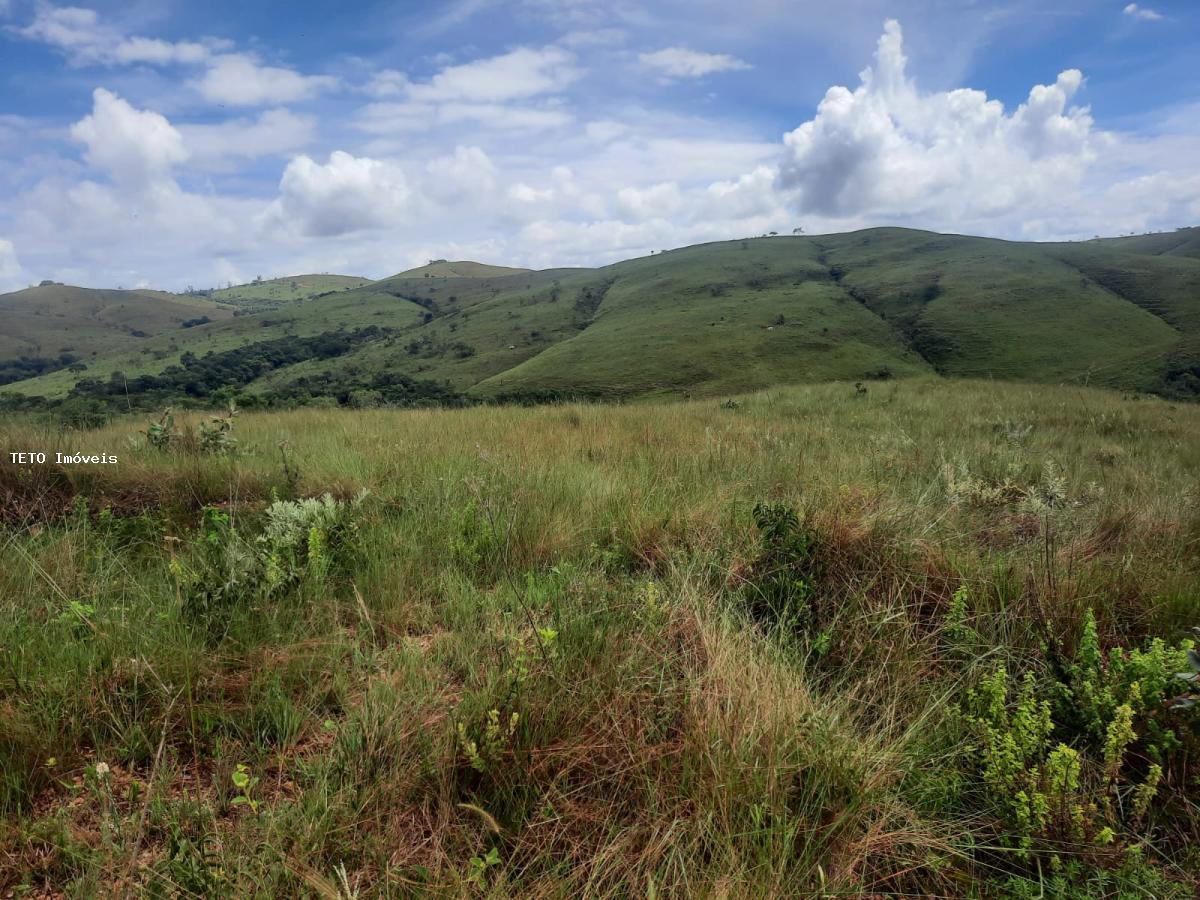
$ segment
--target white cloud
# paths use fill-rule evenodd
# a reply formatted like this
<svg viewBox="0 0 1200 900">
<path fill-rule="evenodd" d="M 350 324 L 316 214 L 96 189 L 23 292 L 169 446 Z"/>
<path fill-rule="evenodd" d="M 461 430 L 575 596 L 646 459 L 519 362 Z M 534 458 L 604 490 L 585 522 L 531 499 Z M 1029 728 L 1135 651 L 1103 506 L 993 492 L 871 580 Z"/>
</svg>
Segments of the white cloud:
<svg viewBox="0 0 1200 900">
<path fill-rule="evenodd" d="M 214 124 L 177 126 L 193 163 L 199 166 L 225 168 L 237 161 L 291 153 L 306 146 L 313 141 L 316 122 L 312 117 L 298 115 L 284 108 L 265 110 L 254 119 L 242 118 L 230 119 Z"/>
<path fill-rule="evenodd" d="M 261 65 L 254 57 L 246 54 L 225 54 L 214 58 L 206 72 L 195 84 L 199 92 L 211 102 L 236 106 L 249 106 L 288 103 L 309 99 L 319 93 L 337 86 L 338 80 L 330 76 L 307 76 L 287 68 Z"/>
<path fill-rule="evenodd" d="M 0 292 L 15 290 L 23 286 L 27 283 L 13 243 L 5 239 L 0 239 Z"/>
<path fill-rule="evenodd" d="M 585 130 L 587 136 L 598 143 L 604 143 L 621 136 L 628 131 L 628 126 L 624 123 L 612 120 L 597 120 L 586 123 Z"/>
<path fill-rule="evenodd" d="M 542 189 L 535 188 L 523 182 L 519 182 L 509 187 L 506 197 L 515 202 L 527 205 L 537 205 L 546 204 L 554 198 L 554 191 L 548 188 Z"/>
<path fill-rule="evenodd" d="M 788 134 L 778 182 L 801 212 L 832 217 L 871 216 L 885 220 L 925 221 L 932 226 L 995 219 L 1061 197 L 1079 183 L 1095 154 L 1092 120 L 1086 108 L 1069 105 L 1083 82 L 1078 70 L 1064 71 L 1053 85 L 1035 85 L 1025 103 L 1008 116 L 1001 103 L 969 88 L 923 95 L 907 77 L 900 25 L 890 20 L 879 42 L 874 65 L 863 72 L 859 88 L 831 87 L 821 102 L 815 117 Z"/>
<path fill-rule="evenodd" d="M 441 127 L 467 123 L 477 123 L 495 131 L 537 131 L 564 126 L 572 121 L 571 114 L 563 109 L 500 103 L 474 103 L 456 102 L 435 104 L 420 102 L 370 103 L 360 113 L 357 124 L 361 130 L 375 134 L 426 131 L 432 127 Z"/>
<path fill-rule="evenodd" d="M 424 181 L 424 190 L 429 196 L 444 202 L 456 202 L 464 200 L 478 202 L 495 190 L 497 174 L 496 166 L 480 147 L 459 145 L 452 155 L 435 158 L 426 165 L 427 177 Z"/>
<path fill-rule="evenodd" d="M 612 46 L 624 43 L 629 35 L 622 29 L 610 27 L 608 28 L 593 28 L 568 32 L 561 37 L 558 42 L 564 46 L 575 48 Z"/>
<path fill-rule="evenodd" d="M 1123 11 L 1125 15 L 1145 21 L 1157 21 L 1163 19 L 1163 15 L 1152 9 L 1140 6 L 1136 3 L 1130 3 L 1125 6 Z"/>
<path fill-rule="evenodd" d="M 403 72 L 383 69 L 363 87 L 367 93 L 383 99 L 368 104 L 357 112 L 356 123 L 361 130 L 376 135 L 427 133 L 433 129 L 473 126 L 491 133 L 512 133 L 549 130 L 567 125 L 575 119 L 558 95 L 581 76 L 573 54 L 557 46 L 538 49 L 522 47 L 504 54 L 444 67 L 426 81 L 414 82 Z"/>
<path fill-rule="evenodd" d="M 93 112 L 71 127 L 71 136 L 87 146 L 86 155 L 89 163 L 107 172 L 118 184 L 137 189 L 169 177 L 171 168 L 187 159 L 188 153 L 181 135 L 163 116 L 152 111 L 136 109 L 117 95 L 103 88 L 93 91 Z"/>
<path fill-rule="evenodd" d="M 171 63 L 199 63 L 208 59 L 211 51 L 210 46 L 194 42 L 181 42 L 173 43 L 161 40 L 141 37 L 131 37 L 120 42 L 112 49 L 112 58 L 114 62 L 131 64 L 140 63 L 166 64 Z"/>
<path fill-rule="evenodd" d="M 681 47 L 669 47 L 658 51 L 639 54 L 640 62 L 659 71 L 668 78 L 697 78 L 717 72 L 745 70 L 751 68 L 749 64 L 731 55 L 701 52 Z"/>
<path fill-rule="evenodd" d="M 298 156 L 287 165 L 280 182 L 280 195 L 267 212 L 266 220 L 268 224 L 286 228 L 308 237 L 327 237 L 400 224 L 408 210 L 411 195 L 403 171 L 394 164 L 366 157 L 356 157 L 342 151 L 334 151 L 326 164 L 320 164 L 305 155 Z"/>
<path fill-rule="evenodd" d="M 124 35 L 116 29 L 101 22 L 97 13 L 93 9 L 39 5 L 31 24 L 15 30 L 18 35 L 60 49 L 75 65 L 98 64 L 108 65 L 127 64 L 196 64 L 207 60 L 213 52 L 228 46 L 228 42 L 211 39 L 199 41 L 170 42 L 157 39 Z"/>
<path fill-rule="evenodd" d="M 560 91 L 580 76 L 572 54 L 556 46 L 541 49 L 519 48 L 508 53 L 442 69 L 427 82 L 413 83 L 408 88 L 408 96 L 417 101 L 435 102 L 494 103 L 526 98 Z"/>
<path fill-rule="evenodd" d="M 620 189 L 617 193 L 618 207 L 625 218 L 640 221 L 657 218 L 673 218 L 681 212 L 684 202 L 679 185 L 674 182 L 662 182 L 642 189 L 630 187 Z"/>
<path fill-rule="evenodd" d="M 389 97 L 404 94 L 411 83 L 406 73 L 396 70 L 386 69 L 375 73 L 364 87 L 365 92 L 376 97 Z"/>
</svg>

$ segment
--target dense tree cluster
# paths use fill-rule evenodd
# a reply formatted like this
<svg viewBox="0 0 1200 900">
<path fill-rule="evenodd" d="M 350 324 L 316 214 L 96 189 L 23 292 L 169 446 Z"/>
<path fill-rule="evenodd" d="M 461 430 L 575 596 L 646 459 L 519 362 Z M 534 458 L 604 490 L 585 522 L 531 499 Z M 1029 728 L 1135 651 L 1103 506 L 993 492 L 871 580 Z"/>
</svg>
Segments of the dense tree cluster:
<svg viewBox="0 0 1200 900">
<path fill-rule="evenodd" d="M 293 380 L 275 390 L 265 399 L 272 405 L 305 405 L 326 397 L 335 401 L 340 405 L 359 408 L 381 406 L 469 406 L 471 401 L 447 382 L 413 379 L 399 373 L 382 371 L 373 373 L 345 372 L 326 372 Z"/>
<path fill-rule="evenodd" d="M 16 359 L 6 360 L 0 360 L 0 385 L 7 384 L 38 376 L 70 366 L 77 363 L 78 357 L 68 353 L 63 353 L 56 357 L 38 357 L 22 356 Z"/>
<path fill-rule="evenodd" d="M 199 357 L 189 351 L 182 354 L 179 364 L 170 366 L 158 375 L 148 374 L 128 377 L 122 372 L 113 372 L 108 379 L 89 378 L 78 381 L 71 391 L 72 396 L 99 398 L 114 397 L 122 398 L 145 397 L 157 400 L 173 400 L 178 397 L 202 399 L 224 389 L 241 387 L 273 370 L 312 359 L 328 359 L 344 355 L 360 345 L 386 336 L 391 330 L 374 325 L 352 331 L 334 331 L 306 337 L 289 336 L 253 343 L 227 351 L 211 352 Z"/>
</svg>

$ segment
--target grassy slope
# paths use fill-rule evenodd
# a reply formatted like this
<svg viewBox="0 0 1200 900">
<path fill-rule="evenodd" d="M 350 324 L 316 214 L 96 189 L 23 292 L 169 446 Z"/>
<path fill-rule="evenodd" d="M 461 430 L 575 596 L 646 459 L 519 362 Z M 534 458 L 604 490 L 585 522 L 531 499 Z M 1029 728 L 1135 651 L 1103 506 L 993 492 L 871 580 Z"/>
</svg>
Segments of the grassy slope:
<svg viewBox="0 0 1200 900">
<path fill-rule="evenodd" d="M 772 239 L 702 245 L 611 266 L 598 272 L 596 282 L 610 286 L 586 330 L 520 366 L 490 379 L 479 387 L 484 393 L 527 387 L 580 388 L 602 394 L 629 395 L 688 389 L 709 393 L 733 392 L 776 383 L 864 377 L 885 367 L 900 376 L 929 370 L 881 319 L 845 297 L 816 258 L 815 246 L 804 240 Z"/>
<path fill-rule="evenodd" d="M 0 295 L 0 359 L 27 356 L 56 356 L 64 351 L 73 353 L 89 364 L 94 360 L 145 341 L 131 333 L 138 330 L 151 335 L 167 332 L 176 333 L 183 321 L 203 316 L 216 320 L 229 319 L 231 311 L 205 298 L 176 296 L 157 292 L 98 290 L 55 284 Z"/>
<path fill-rule="evenodd" d="M 1178 341 L 1178 333 L 1166 322 L 1085 278 L 1077 269 L 1060 261 L 1052 245 L 1038 245 L 881 229 L 818 240 L 830 264 L 844 267 L 843 285 L 861 297 L 866 306 L 892 322 L 930 362 L 947 375 L 1047 381 L 1084 377 L 1094 367 L 1106 367 L 1141 354 L 1163 355 Z M 1139 383 L 1151 381 L 1152 372 L 1132 371 L 1125 365 L 1121 374 Z"/>
<path fill-rule="evenodd" d="M 481 877 L 487 896 L 686 896 L 1193 897 L 1197 889 L 1194 749 L 1171 755 L 1146 817 L 1119 827 L 1107 844 L 1052 835 L 1016 854 L 1001 811 L 1011 792 L 987 789 L 966 748 L 979 743 L 953 709 L 1000 664 L 1041 684 L 1055 669 L 1046 642 L 1079 645 L 1085 608 L 1094 608 L 1104 647 L 1183 637 L 1200 617 L 1200 528 L 1192 485 L 1200 471 L 1200 408 L 1083 389 L 915 379 L 872 387 L 865 397 L 843 382 L 743 396 L 735 409 L 716 402 L 431 411 L 298 411 L 243 415 L 234 426 L 242 451 L 231 459 L 152 451 L 129 420 L 73 436 L 73 446 L 121 452 L 121 464 L 55 472 L 0 466 L 6 514 L 38 527 L 9 529 L 0 543 L 0 645 L 9 649 L 0 683 L 0 893 L 19 885 L 87 897 L 125 891 L 189 895 L 337 896 L 338 866 L 364 896 L 475 896 L 473 858 L 495 857 Z M 295 591 L 262 599 L 245 584 L 207 606 L 186 603 L 207 553 L 197 506 L 215 502 L 251 541 L 271 491 L 349 495 L 370 489 L 358 528 L 330 571 L 312 565 Z M 761 541 L 751 511 L 764 498 L 793 505 L 814 533 L 813 617 L 802 630 L 774 632 L 747 617 Z M 1124 811 L 1146 764 L 1140 743 L 1115 791 L 1104 786 L 1101 744 L 1062 732 L 1079 754 L 1086 800 Z M 0 422 L 0 444 L 54 449 L 59 434 Z M 76 492 L 90 499 L 93 518 L 46 519 Z M 1162 709 L 1150 712 L 1194 746 L 1195 730 Z M 236 767 L 244 766 L 254 806 L 236 804 Z M 1061 478 L 1061 502 L 1049 508 L 1034 501 Z M 280 441 L 291 447 L 291 475 L 280 466 Z M 955 619 L 951 598 L 961 586 L 966 601 Z M 500 725 L 489 743 L 486 723 L 493 708 Z M 94 515 L 111 503 L 117 520 Z"/>
</svg>

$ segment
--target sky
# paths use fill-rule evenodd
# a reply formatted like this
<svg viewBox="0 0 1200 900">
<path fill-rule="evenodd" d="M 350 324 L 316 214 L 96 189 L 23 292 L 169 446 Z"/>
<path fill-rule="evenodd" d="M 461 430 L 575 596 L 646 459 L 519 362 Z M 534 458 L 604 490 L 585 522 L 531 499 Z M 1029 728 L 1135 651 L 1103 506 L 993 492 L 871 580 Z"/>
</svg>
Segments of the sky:
<svg viewBox="0 0 1200 900">
<path fill-rule="evenodd" d="M 203 288 L 310 271 L 382 277 L 439 257 L 534 267 L 597 265 L 692 243 L 799 229 L 811 235 L 893 224 L 1022 240 L 1056 240 L 1163 230 L 1200 223 L 1200 2 L 1185 0 L 738 0 L 454 0 L 444 3 L 270 3 L 127 0 L 75 6 L 32 0 L 0 0 L 0 291 L 48 279 L 91 286 Z"/>
</svg>

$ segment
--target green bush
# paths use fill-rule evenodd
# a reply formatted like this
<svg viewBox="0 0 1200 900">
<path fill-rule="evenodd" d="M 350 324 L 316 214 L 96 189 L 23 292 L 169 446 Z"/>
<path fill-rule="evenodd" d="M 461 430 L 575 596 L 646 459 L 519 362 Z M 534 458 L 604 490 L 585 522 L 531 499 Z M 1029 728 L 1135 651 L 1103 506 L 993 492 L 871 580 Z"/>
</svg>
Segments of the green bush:
<svg viewBox="0 0 1200 900">
<path fill-rule="evenodd" d="M 811 624 L 812 614 L 811 603 L 820 574 L 816 532 L 801 520 L 793 508 L 784 503 L 759 502 L 753 509 L 753 517 L 760 533 L 760 552 L 749 573 L 743 593 L 747 607 L 753 617 L 762 624 L 797 632 Z"/>
</svg>

